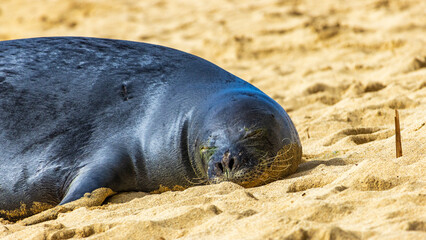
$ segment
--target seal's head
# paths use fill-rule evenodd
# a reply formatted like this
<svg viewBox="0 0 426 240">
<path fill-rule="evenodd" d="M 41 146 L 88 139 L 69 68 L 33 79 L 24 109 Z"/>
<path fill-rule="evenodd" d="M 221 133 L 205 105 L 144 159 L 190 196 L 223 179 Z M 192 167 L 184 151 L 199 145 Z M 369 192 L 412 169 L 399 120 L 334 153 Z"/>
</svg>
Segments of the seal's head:
<svg viewBox="0 0 426 240">
<path fill-rule="evenodd" d="M 209 112 L 204 116 L 203 131 L 198 133 L 195 146 L 195 157 L 198 163 L 203 163 L 198 166 L 200 178 L 207 178 L 209 183 L 218 183 L 224 181 L 231 181 L 246 187 L 251 187 L 261 185 L 279 179 L 288 174 L 295 171 L 301 160 L 301 145 L 296 131 L 290 119 L 281 106 L 265 95 L 251 94 L 241 94 L 233 96 L 227 96 L 217 102 L 217 106 L 210 108 Z"/>
</svg>

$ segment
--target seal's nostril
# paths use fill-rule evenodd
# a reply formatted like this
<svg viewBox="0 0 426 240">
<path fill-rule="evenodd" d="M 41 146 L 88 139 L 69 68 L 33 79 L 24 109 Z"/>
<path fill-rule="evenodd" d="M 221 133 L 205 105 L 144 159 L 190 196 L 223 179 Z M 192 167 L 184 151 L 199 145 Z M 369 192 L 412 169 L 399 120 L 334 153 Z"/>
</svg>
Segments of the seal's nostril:
<svg viewBox="0 0 426 240">
<path fill-rule="evenodd" d="M 229 161 L 228 166 L 230 170 L 233 170 L 234 162 L 235 164 L 234 158 L 231 158 Z"/>
<path fill-rule="evenodd" d="M 219 169 L 220 173 L 223 173 L 224 171 L 223 164 L 222 163 L 218 163 L 216 164 L 218 171 Z"/>
</svg>

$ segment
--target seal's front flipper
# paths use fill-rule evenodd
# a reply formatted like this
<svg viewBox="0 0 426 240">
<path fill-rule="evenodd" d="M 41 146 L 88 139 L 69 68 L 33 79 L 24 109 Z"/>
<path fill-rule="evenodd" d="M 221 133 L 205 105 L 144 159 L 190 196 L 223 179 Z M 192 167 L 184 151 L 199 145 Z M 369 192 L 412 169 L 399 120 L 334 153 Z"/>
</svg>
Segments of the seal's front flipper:
<svg viewBox="0 0 426 240">
<path fill-rule="evenodd" d="M 64 197 L 58 205 L 63 205 L 71 202 L 81 198 L 87 193 L 89 193 L 99 188 L 107 187 L 116 190 L 111 184 L 114 179 L 114 175 L 109 168 L 101 167 L 97 169 L 86 169 L 81 172 L 72 182 L 69 187 Z"/>
<path fill-rule="evenodd" d="M 76 176 L 71 183 L 66 191 L 65 195 L 59 205 L 63 205 L 67 203 L 81 198 L 85 193 L 89 193 L 99 188 L 109 188 L 116 192 L 137 190 L 137 185 L 135 168 L 126 148 L 118 145 L 113 145 L 100 151 L 96 158 L 98 160 L 92 160 L 92 163 L 87 165 L 80 169 Z"/>
<path fill-rule="evenodd" d="M 23 225 L 31 225 L 50 220 L 56 219 L 59 213 L 63 213 L 68 212 L 80 207 L 87 207 L 98 206 L 102 204 L 105 200 L 108 197 L 116 193 L 109 188 L 99 188 L 90 193 L 83 194 L 84 196 L 77 200 L 67 203 L 63 205 L 59 205 L 55 207 L 50 209 L 22 220 L 22 221 L 18 222 Z"/>
</svg>

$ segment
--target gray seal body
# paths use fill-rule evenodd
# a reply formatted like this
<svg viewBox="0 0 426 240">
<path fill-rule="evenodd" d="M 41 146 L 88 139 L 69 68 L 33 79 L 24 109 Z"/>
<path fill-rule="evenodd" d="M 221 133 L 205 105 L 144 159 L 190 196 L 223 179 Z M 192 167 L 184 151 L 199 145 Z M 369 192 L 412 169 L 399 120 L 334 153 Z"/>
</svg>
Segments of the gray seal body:
<svg viewBox="0 0 426 240">
<path fill-rule="evenodd" d="M 301 160 L 301 144 L 294 125 L 282 107 L 258 89 L 250 84 L 207 61 L 187 53 L 156 45 L 118 40 L 72 37 L 56 37 L 1 41 L 0 46 L 0 209 L 0 217 L 11 219 L 5 212 L 22 208 L 23 204 L 29 208 L 36 203 L 53 205 L 64 204 L 82 197 L 85 193 L 101 187 L 107 187 L 117 192 L 128 191 L 153 191 L 162 186 L 170 188 L 177 186 L 187 187 L 199 184 L 232 181 L 245 186 L 255 186 L 275 180 L 295 171 Z M 29 211 L 17 217 L 22 217 L 33 214 Z"/>
</svg>

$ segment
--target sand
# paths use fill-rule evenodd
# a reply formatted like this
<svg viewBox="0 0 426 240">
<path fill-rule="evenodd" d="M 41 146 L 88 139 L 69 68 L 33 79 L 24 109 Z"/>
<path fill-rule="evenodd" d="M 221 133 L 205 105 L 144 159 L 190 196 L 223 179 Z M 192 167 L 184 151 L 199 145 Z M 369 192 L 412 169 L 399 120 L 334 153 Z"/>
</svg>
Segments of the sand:
<svg viewBox="0 0 426 240">
<path fill-rule="evenodd" d="M 52 0 L 0 0 L 0 40 L 30 37 L 67 35 L 102 37 L 149 42 L 168 46 L 198 55 L 218 65 L 255 85 L 278 101 L 287 111 L 293 120 L 301 138 L 304 153 L 303 162 L 296 173 L 282 180 L 260 187 L 245 189 L 232 183 L 195 187 L 179 192 L 166 192 L 161 194 L 123 193 L 111 198 L 108 204 L 99 207 L 79 208 L 71 212 L 60 214 L 58 219 L 26 227 L 5 222 L 0 223 L 0 239 L 62 239 L 86 237 L 92 239 L 426 239 L 426 0 L 402 1 L 387 0 L 373 1 L 304 0 L 296 1 L 272 0 L 258 1 L 214 0 L 137 1 L 125 0 L 104 1 Z M 394 108 L 399 109 L 401 128 L 403 157 L 395 158 Z"/>
</svg>

